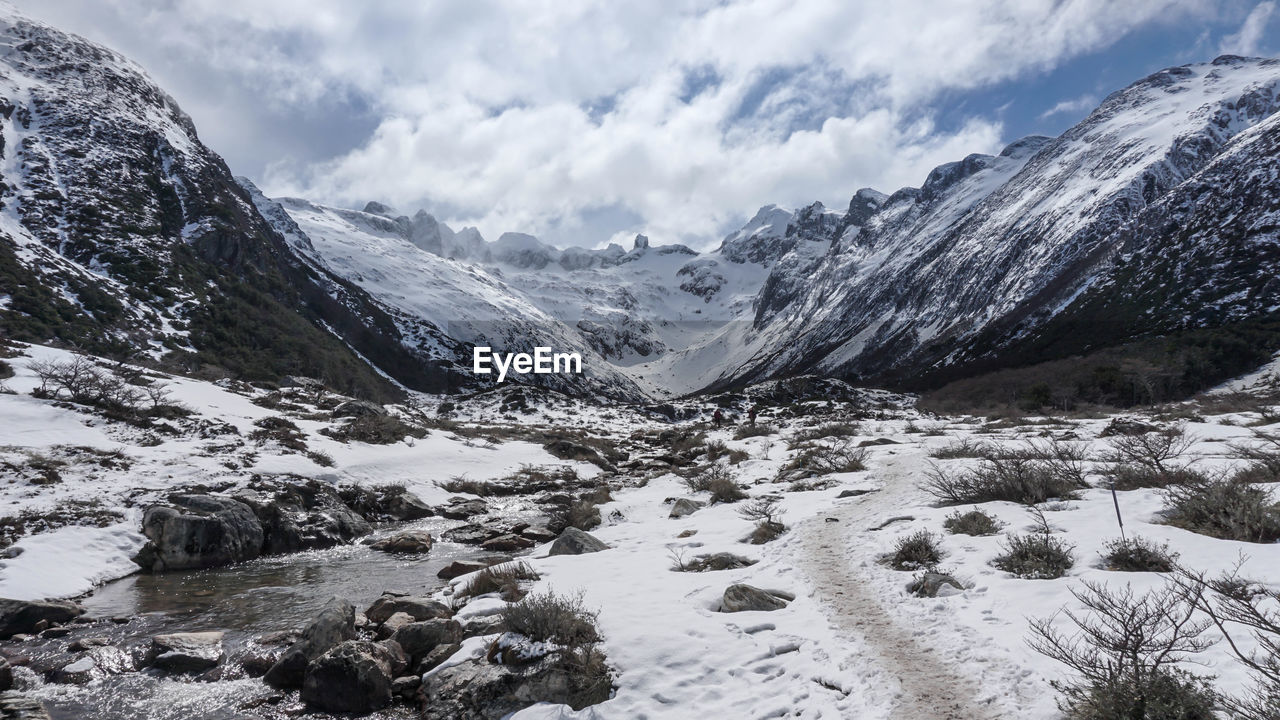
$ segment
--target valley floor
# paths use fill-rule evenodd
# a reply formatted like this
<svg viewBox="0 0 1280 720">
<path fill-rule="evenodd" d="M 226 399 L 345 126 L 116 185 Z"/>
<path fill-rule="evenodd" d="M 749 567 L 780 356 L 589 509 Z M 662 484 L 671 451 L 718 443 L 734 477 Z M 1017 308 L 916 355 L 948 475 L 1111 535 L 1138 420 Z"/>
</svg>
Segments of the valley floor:
<svg viewBox="0 0 1280 720">
<path fill-rule="evenodd" d="M 178 488 L 228 492 L 258 476 L 295 475 L 337 484 L 402 485 L 433 506 L 459 495 L 485 499 L 492 522 L 528 511 L 515 500 L 484 495 L 483 485 L 536 467 L 609 483 L 610 498 L 597 504 L 602 523 L 589 531 L 610 549 L 589 554 L 549 556 L 543 544 L 523 559 L 541 576 L 527 591 L 575 595 L 599 614 L 603 650 L 616 674 L 613 698 L 576 712 L 562 705 L 534 705 L 516 718 L 1050 718 L 1058 716 L 1053 680 L 1066 670 L 1028 646 L 1030 621 L 1081 606 L 1071 592 L 1087 580 L 1143 592 L 1163 585 L 1162 573 L 1104 570 L 1105 544 L 1119 537 L 1112 495 L 1102 478 L 1114 441 L 1101 437 L 1115 418 L 1004 420 L 928 417 L 885 396 L 860 403 L 788 403 L 764 407 L 758 432 L 743 431 L 741 398 L 728 400 L 729 426 L 710 425 L 710 407 L 694 407 L 695 419 L 673 425 L 635 408 L 594 407 L 551 395 L 517 401 L 500 393 L 464 400 L 422 397 L 398 411 L 406 423 L 420 423 L 426 435 L 389 444 L 342 441 L 319 432 L 341 425 L 323 410 L 334 403 L 300 393 L 163 377 L 187 415 L 149 428 L 120 423 L 69 402 L 30 396 L 39 383 L 32 363 L 69 360 L 63 351 L 33 346 L 7 361 L 16 371 L 0 400 L 0 466 L 3 470 L 4 559 L 0 561 L 0 598 L 78 597 L 137 570 L 131 559 L 145 541 L 139 531 L 142 509 Z M 1016 452 L 1054 441 L 1079 449 L 1090 485 L 1074 497 L 1030 506 L 1012 502 L 981 503 L 1000 528 L 991 536 L 948 534 L 943 523 L 958 508 L 941 506 L 923 487 L 936 468 L 954 474 L 982 463 L 979 457 L 938 458 L 963 443 Z M 1164 496 L 1154 488 L 1116 493 L 1127 534 L 1167 544 L 1183 566 L 1215 574 L 1240 565 L 1241 575 L 1280 586 L 1280 544 L 1218 539 L 1163 523 Z M 1217 412 L 1207 405 L 1140 421 L 1181 429 L 1190 442 L 1179 461 L 1207 473 L 1243 466 L 1238 447 L 1280 427 L 1248 411 Z M 1070 547 L 1075 564 L 1059 579 L 1021 579 L 992 566 L 1012 537 L 1047 528 Z M 906 589 L 917 573 L 893 569 L 882 561 L 900 541 L 924 529 L 935 534 L 943 555 L 935 567 L 963 585 L 921 598 Z M 670 518 L 674 498 L 710 499 L 687 480 L 718 465 L 750 496 L 738 502 L 710 503 L 683 517 Z M 598 463 L 558 459 L 543 440 L 551 432 L 572 432 L 627 455 L 610 473 Z M 1249 675 L 1221 641 L 1200 655 L 1192 671 L 1214 676 L 1218 690 L 1236 694 L 1249 686 Z M 361 608 L 383 589 L 428 590 L 447 602 L 469 578 L 443 583 L 407 561 L 370 597 L 351 598 Z M 791 599 L 774 611 L 721 612 L 725 589 L 747 584 Z M 865 469 L 849 472 L 802 472 L 807 449 L 856 448 Z M 762 545 L 743 542 L 755 525 L 741 510 L 770 497 L 787 532 Z M 755 564 L 707 573 L 674 571 L 699 555 L 733 553 Z M 506 603 L 495 594 L 457 604 L 459 620 L 492 615 Z M 444 667 L 484 655 L 493 637 L 469 637 Z M 291 438 L 261 432 L 264 418 L 286 417 L 298 433 Z M 481 496 L 444 489 L 450 478 L 477 481 Z M 30 678 L 36 696 L 53 697 L 50 690 Z M 166 718 L 165 708 L 150 707 L 149 717 Z M 433 553 L 449 553 L 450 542 L 439 542 Z"/>
</svg>

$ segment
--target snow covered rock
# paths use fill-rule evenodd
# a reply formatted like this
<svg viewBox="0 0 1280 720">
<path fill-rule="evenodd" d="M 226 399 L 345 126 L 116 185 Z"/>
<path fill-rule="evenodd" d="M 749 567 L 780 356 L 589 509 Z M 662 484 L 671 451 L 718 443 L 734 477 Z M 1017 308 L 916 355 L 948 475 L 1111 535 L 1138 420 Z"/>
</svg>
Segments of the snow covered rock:
<svg viewBox="0 0 1280 720">
<path fill-rule="evenodd" d="M 251 507 L 260 522 L 263 532 L 262 553 L 267 554 L 278 554 L 333 547 L 346 544 L 372 531 L 372 527 L 366 519 L 347 505 L 337 490 L 331 484 L 309 479 L 299 479 L 271 485 L 258 492 L 239 494 L 237 500 Z"/>
<path fill-rule="evenodd" d="M 348 640 L 336 646 L 307 666 L 301 697 L 308 707 L 327 712 L 361 714 L 385 707 L 391 703 L 394 658 L 390 650 L 380 644 L 358 640 Z"/>
<path fill-rule="evenodd" d="M 176 633 L 154 636 L 144 664 L 166 671 L 176 673 L 197 673 L 216 667 L 224 658 L 223 638 L 225 633 L 219 631 L 208 631 L 204 632 Z"/>
<path fill-rule="evenodd" d="M 773 611 L 785 608 L 787 604 L 783 599 L 768 591 L 745 584 L 734 584 L 727 588 L 723 595 L 719 610 L 726 613 L 731 613 L 749 611 Z"/>
<path fill-rule="evenodd" d="M 586 532 L 574 527 L 567 527 L 553 543 L 549 551 L 549 555 L 577 555 L 597 552 L 608 549 L 608 545 Z"/>
<path fill-rule="evenodd" d="M 687 498 L 679 498 L 674 502 L 669 515 L 670 518 L 682 518 L 690 515 L 702 508 L 704 504 L 698 501 Z"/>
<path fill-rule="evenodd" d="M 17 634 L 33 634 L 51 626 L 60 625 L 74 620 L 83 614 L 83 609 L 74 602 L 64 600 L 42 601 L 25 601 L 0 598 L 0 640 L 7 639 Z"/>
<path fill-rule="evenodd" d="M 356 638 L 354 605 L 342 598 L 333 597 L 326 604 L 319 614 L 303 631 L 301 636 L 266 673 L 264 680 L 273 687 L 288 688 L 301 686 L 309 663 L 339 643 Z"/>
<path fill-rule="evenodd" d="M 931 598 L 953 594 L 964 590 L 964 585 L 949 574 L 927 572 L 909 582 L 907 588 L 908 592 L 918 596 Z"/>
</svg>

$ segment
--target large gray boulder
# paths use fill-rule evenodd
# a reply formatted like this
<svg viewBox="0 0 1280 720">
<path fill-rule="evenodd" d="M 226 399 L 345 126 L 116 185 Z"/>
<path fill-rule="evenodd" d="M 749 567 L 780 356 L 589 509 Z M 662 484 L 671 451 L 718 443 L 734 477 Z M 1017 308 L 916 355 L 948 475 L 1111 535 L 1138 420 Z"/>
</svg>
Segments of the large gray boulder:
<svg viewBox="0 0 1280 720">
<path fill-rule="evenodd" d="M 557 651 L 537 661 L 516 668 L 480 660 L 460 663 L 424 677 L 419 693 L 424 702 L 421 718 L 425 720 L 496 720 L 538 703 L 565 704 L 576 710 L 607 700 L 612 688 L 611 676 L 602 661 L 587 669 L 577 662 L 568 661 Z"/>
<path fill-rule="evenodd" d="M 223 644 L 224 633 L 219 631 L 176 633 L 154 636 L 144 664 L 173 673 L 197 673 L 216 667 L 223 659 L 225 655 Z"/>
<path fill-rule="evenodd" d="M 720 607 L 721 612 L 730 613 L 748 611 L 775 611 L 786 607 L 787 603 L 777 595 L 766 590 L 743 584 L 734 584 L 725 590 Z"/>
<path fill-rule="evenodd" d="M 398 596 L 388 594 L 380 597 L 364 612 L 370 623 L 379 624 L 386 622 L 393 614 L 401 612 L 406 613 L 412 617 L 414 621 L 423 621 L 438 618 L 451 618 L 453 613 L 448 606 L 429 598 L 409 596 Z"/>
<path fill-rule="evenodd" d="M 186 494 L 170 496 L 168 503 L 149 507 L 144 513 L 142 531 L 149 541 L 134 559 L 145 571 L 160 572 L 172 570 L 209 568 L 254 559 L 262 552 L 264 535 L 262 525 L 251 507 L 235 499 L 211 495 Z"/>
<path fill-rule="evenodd" d="M 553 543 L 548 555 L 577 555 L 597 552 L 610 548 L 606 544 L 588 533 L 573 527 L 567 527 Z"/>
<path fill-rule="evenodd" d="M 688 516 L 705 506 L 701 502 L 687 498 L 680 498 L 675 501 L 670 512 L 669 517 L 674 519 Z"/>
<path fill-rule="evenodd" d="M 460 643 L 463 638 L 463 630 L 461 624 L 452 619 L 433 619 L 404 625 L 396 630 L 391 639 L 400 645 L 409 656 L 416 660 L 425 656 L 438 645 Z"/>
<path fill-rule="evenodd" d="M 278 688 L 293 688 L 302 686 L 308 664 L 338 644 L 356 638 L 355 621 L 355 609 L 349 601 L 333 596 L 313 621 L 304 629 L 300 638 L 288 648 L 280 658 L 267 672 L 263 679 L 269 684 Z"/>
<path fill-rule="evenodd" d="M 64 600 L 42 601 L 28 601 L 0 598 L 0 640 L 7 639 L 17 634 L 33 634 L 51 626 L 64 624 L 78 618 L 84 610 L 74 602 Z"/>
<path fill-rule="evenodd" d="M 394 659 L 387 647 L 368 641 L 350 640 L 339 644 L 311 663 L 307 668 L 301 694 L 302 700 L 311 708 L 332 713 L 364 714 L 385 707 L 391 703 Z"/>
<path fill-rule="evenodd" d="M 373 542 L 370 547 L 375 550 L 396 554 L 422 554 L 428 552 L 433 547 L 433 539 L 429 532 L 419 530 L 406 530 Z"/>
</svg>

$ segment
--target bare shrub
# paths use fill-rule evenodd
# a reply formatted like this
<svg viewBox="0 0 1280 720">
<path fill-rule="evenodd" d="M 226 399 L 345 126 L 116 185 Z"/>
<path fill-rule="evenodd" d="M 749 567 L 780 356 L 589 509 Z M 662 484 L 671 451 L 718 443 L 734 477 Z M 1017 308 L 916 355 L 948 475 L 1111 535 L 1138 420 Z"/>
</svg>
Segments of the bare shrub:
<svg viewBox="0 0 1280 720">
<path fill-rule="evenodd" d="M 694 492 L 703 492 L 710 491 L 713 484 L 728 482 L 733 483 L 733 473 L 727 466 L 720 464 L 711 464 L 702 468 L 685 478 L 686 485 Z"/>
<path fill-rule="evenodd" d="M 804 428 L 794 433 L 788 440 L 788 449 L 795 449 L 802 446 L 806 443 L 832 437 L 850 437 L 859 435 L 861 430 L 860 425 L 855 422 L 832 422 L 809 428 Z"/>
<path fill-rule="evenodd" d="M 968 437 L 960 438 L 945 446 L 936 449 L 931 452 L 930 456 L 937 459 L 951 459 L 982 458 L 990 454 L 991 448 L 987 443 Z"/>
<path fill-rule="evenodd" d="M 1032 505 L 1052 499 L 1075 499 L 1082 485 L 1074 473 L 1064 473 L 1048 461 L 1019 457 L 987 458 L 976 468 L 948 473 L 936 465 L 927 472 L 923 488 L 945 505 L 973 504 L 997 501 L 1008 501 Z"/>
<path fill-rule="evenodd" d="M 447 480 L 439 481 L 434 482 L 437 486 L 451 493 L 462 493 L 473 494 L 479 496 L 487 496 L 491 494 L 491 487 L 489 482 L 471 479 L 464 476 L 454 476 Z"/>
<path fill-rule="evenodd" d="M 954 534 L 961 534 L 973 536 L 985 536 L 997 534 L 1002 526 L 998 519 L 977 508 L 969 511 L 962 513 L 958 510 L 948 515 L 944 522 L 944 528 Z"/>
<path fill-rule="evenodd" d="M 1251 671 L 1255 685 L 1246 695 L 1220 698 L 1233 717 L 1243 720 L 1275 720 L 1280 717 L 1280 590 L 1239 576 L 1239 565 L 1215 578 L 1185 569 L 1180 569 L 1177 580 L 1201 611 L 1205 613 L 1226 641 L 1233 655 Z M 1252 637 L 1255 649 L 1250 649 L 1241 642 L 1244 635 Z"/>
<path fill-rule="evenodd" d="M 781 512 L 778 507 L 779 499 L 775 497 L 762 497 L 750 502 L 738 511 L 741 516 L 756 523 L 755 527 L 745 540 L 753 544 L 762 544 L 772 541 L 786 532 L 787 528 L 781 521 Z"/>
<path fill-rule="evenodd" d="M 1114 465 L 1110 475 L 1117 489 L 1132 489 L 1140 487 L 1162 487 L 1179 482 L 1188 471 L 1188 464 L 1177 462 L 1196 441 L 1179 427 L 1173 427 L 1151 432 L 1118 435 L 1110 438 L 1111 451 L 1107 458 Z"/>
<path fill-rule="evenodd" d="M 143 397 L 143 391 L 112 371 L 99 367 L 83 356 L 76 356 L 70 361 L 34 361 L 28 365 L 42 383 L 31 393 L 38 397 L 68 400 L 72 402 L 118 413 L 131 414 L 136 412 Z"/>
<path fill-rule="evenodd" d="M 517 602 L 523 598 L 524 592 L 521 586 L 521 582 L 531 582 L 540 579 L 540 575 L 527 563 L 521 561 L 503 563 L 489 567 L 474 573 L 471 579 L 455 594 L 455 598 L 469 598 L 496 592 L 506 602 Z"/>
<path fill-rule="evenodd" d="M 847 437 L 832 443 L 816 443 L 801 450 L 784 468 L 784 472 L 800 472 L 805 476 L 809 476 L 848 472 L 859 472 L 867 469 L 866 462 L 869 454 L 867 449 L 855 446 Z"/>
<path fill-rule="evenodd" d="M 1176 667 L 1211 646 L 1214 640 L 1203 637 L 1212 622 L 1195 618 L 1196 603 L 1186 590 L 1174 584 L 1136 597 L 1130 585 L 1116 590 L 1102 584 L 1086 582 L 1071 591 L 1087 611 L 1083 613 L 1070 609 L 1060 610 L 1079 630 L 1066 636 L 1054 627 L 1053 617 L 1031 621 L 1030 646 L 1037 651 L 1068 666 L 1076 676 L 1068 680 L 1055 680 L 1052 684 L 1062 695 L 1059 703 L 1067 718 L 1074 720 L 1126 720 L 1156 718 L 1178 718 L 1184 720 L 1211 720 L 1215 717 L 1216 697 L 1207 681 Z"/>
<path fill-rule="evenodd" d="M 565 647 L 578 647 L 599 642 L 601 638 L 597 622 L 597 614 L 586 609 L 581 595 L 562 596 L 549 592 L 530 595 L 518 602 L 506 606 L 500 614 L 505 627 L 510 631 L 524 636 L 534 641 L 553 642 Z"/>
<path fill-rule="evenodd" d="M 737 483 L 730 479 L 719 476 L 708 483 L 707 488 L 711 495 L 711 503 L 732 503 L 747 499 L 749 495 Z"/>
<path fill-rule="evenodd" d="M 1210 477 L 1197 476 L 1195 480 L 1169 486 L 1162 491 L 1166 502 L 1165 522 L 1190 531 L 1223 539 L 1260 543 L 1273 543 L 1280 539 L 1280 507 L 1274 500 L 1271 491 L 1233 477 Z"/>
<path fill-rule="evenodd" d="M 777 434 L 778 430 L 776 426 L 765 423 L 758 423 L 739 426 L 735 431 L 733 437 L 736 440 L 740 440 L 754 437 L 767 436 Z"/>
<path fill-rule="evenodd" d="M 1003 543 L 1003 552 L 994 559 L 993 563 L 997 568 L 1023 579 L 1055 579 L 1063 576 L 1074 564 L 1072 546 L 1045 532 L 1040 532 L 1024 535 L 1016 535 L 1009 538 Z"/>
<path fill-rule="evenodd" d="M 941 560 L 942 551 L 940 545 L 941 539 L 935 534 L 927 530 L 921 530 L 897 540 L 893 551 L 884 559 L 891 567 L 897 570 L 918 570 L 936 567 Z"/>
<path fill-rule="evenodd" d="M 1170 551 L 1167 544 L 1159 544 L 1141 537 L 1135 537 L 1126 539 L 1114 539 L 1105 544 L 1105 551 L 1101 553 L 1104 569 L 1122 572 L 1171 572 L 1175 566 L 1177 554 Z"/>
<path fill-rule="evenodd" d="M 344 443 L 355 441 L 371 444 L 395 444 L 408 437 L 421 438 L 426 435 L 426 429 L 410 425 L 391 415 L 378 415 L 370 414 L 357 417 L 345 424 L 334 428 L 325 428 L 319 432 Z"/>
<path fill-rule="evenodd" d="M 1248 475 L 1251 482 L 1280 482 L 1280 434 L 1255 430 L 1254 435 L 1257 443 L 1247 443 L 1239 442 L 1230 444 L 1234 457 L 1248 461 L 1250 471 Z"/>
</svg>

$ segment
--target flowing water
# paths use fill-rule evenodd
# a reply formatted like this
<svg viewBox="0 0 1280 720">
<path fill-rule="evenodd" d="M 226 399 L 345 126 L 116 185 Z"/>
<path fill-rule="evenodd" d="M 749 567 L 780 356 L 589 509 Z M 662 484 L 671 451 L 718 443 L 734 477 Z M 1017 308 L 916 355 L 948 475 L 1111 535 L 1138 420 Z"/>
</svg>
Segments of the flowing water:
<svg viewBox="0 0 1280 720">
<path fill-rule="evenodd" d="M 255 636 L 304 627 L 333 595 L 349 599 L 359 610 L 367 607 L 384 591 L 429 595 L 445 584 L 435 576 L 438 570 L 456 560 L 471 559 L 484 555 L 476 547 L 439 542 L 424 556 L 393 556 L 358 545 L 265 558 L 227 568 L 156 575 L 136 575 L 105 585 L 82 602 L 88 615 L 101 620 L 58 639 L 37 639 L 11 648 L 32 657 L 33 666 L 58 666 L 82 655 L 68 655 L 67 645 L 78 638 L 103 637 L 113 646 L 138 655 L 145 651 L 151 636 L 163 633 L 214 630 L 226 631 L 223 679 L 207 681 L 142 672 L 129 672 L 96 680 L 86 685 L 41 684 L 30 693 L 43 702 L 55 720 L 229 720 L 294 717 L 302 708 L 296 693 L 282 693 L 239 672 L 237 659 L 252 647 Z M 401 527 L 429 530 L 437 538 L 441 530 L 458 523 L 432 519 Z M 376 718 L 409 718 L 414 713 L 407 707 L 369 716 Z"/>
</svg>

